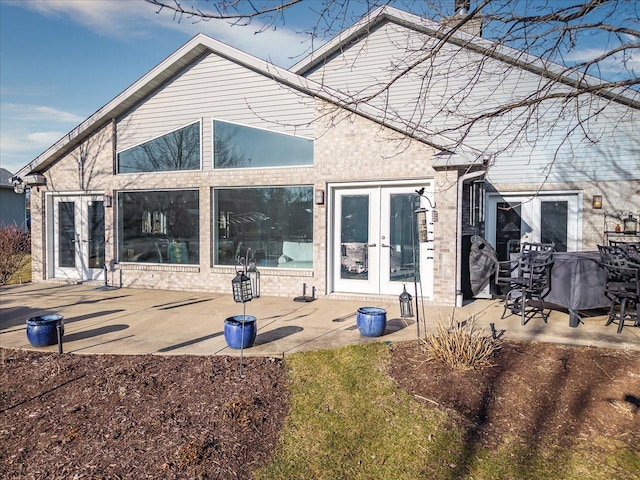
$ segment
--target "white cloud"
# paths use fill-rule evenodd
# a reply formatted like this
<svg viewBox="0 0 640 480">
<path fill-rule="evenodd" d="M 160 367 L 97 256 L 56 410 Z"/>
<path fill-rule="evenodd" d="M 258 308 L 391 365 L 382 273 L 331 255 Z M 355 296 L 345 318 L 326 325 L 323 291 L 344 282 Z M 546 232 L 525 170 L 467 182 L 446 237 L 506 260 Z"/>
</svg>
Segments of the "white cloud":
<svg viewBox="0 0 640 480">
<path fill-rule="evenodd" d="M 31 0 L 18 4 L 44 15 L 53 16 L 66 16 L 76 23 L 83 25 L 97 33 L 117 39 L 138 38 L 149 34 L 154 27 L 182 32 L 187 37 L 191 37 L 199 33 L 203 33 L 250 54 L 286 67 L 294 62 L 289 58 L 301 55 L 307 49 L 303 43 L 306 37 L 289 28 L 280 26 L 276 29 L 268 27 L 261 31 L 265 25 L 255 20 L 248 25 L 232 25 L 232 21 L 220 20 L 196 20 L 185 16 L 179 20 L 168 10 L 159 11 L 158 7 L 142 1 L 88 0 Z"/>
<path fill-rule="evenodd" d="M 254 24 L 243 26 L 239 25 L 235 26 L 223 21 L 207 21 L 187 26 L 173 22 L 166 23 L 166 27 L 190 32 L 192 36 L 198 33 L 203 33 L 213 38 L 259 58 L 271 61 L 278 65 L 286 67 L 293 63 L 290 57 L 296 57 L 305 51 L 304 37 L 289 29 L 279 28 L 275 30 L 271 28 L 260 32 L 260 25 Z"/>
<path fill-rule="evenodd" d="M 134 38 L 150 34 L 151 30 L 155 28 L 168 29 L 184 33 L 186 37 L 191 37 L 198 33 L 203 33 L 262 59 L 270 60 L 279 65 L 287 66 L 293 63 L 289 57 L 301 55 L 306 47 L 302 44 L 306 37 L 297 33 L 292 29 L 280 26 L 276 29 L 269 27 L 262 31 L 263 24 L 255 20 L 249 25 L 232 25 L 232 21 L 218 20 L 203 21 L 185 17 L 178 19 L 168 10 L 159 11 L 158 7 L 142 1 L 92 0 L 32 0 L 19 4 L 44 15 L 53 16 L 65 16 L 97 33 L 117 39 Z"/>
<path fill-rule="evenodd" d="M 628 77 L 630 72 L 636 72 L 640 71 L 640 53 L 636 50 L 627 51 L 625 58 L 621 53 L 610 55 L 603 60 L 598 62 L 597 65 L 600 69 L 601 75 L 606 78 L 615 80 Z M 595 59 L 607 53 L 609 50 L 601 48 L 586 48 L 576 50 L 571 52 L 565 56 L 565 60 L 569 63 L 576 63 L 591 62 Z M 590 73 L 597 74 L 595 70 L 590 69 Z"/>
<path fill-rule="evenodd" d="M 9 103 L 2 105 L 3 115 L 8 119 L 35 122 L 41 121 L 52 122 L 71 123 L 76 124 L 82 122 L 85 117 L 69 112 L 42 105 L 17 104 Z"/>
<path fill-rule="evenodd" d="M 31 0 L 27 2 L 20 2 L 19 5 L 48 16 L 65 16 L 97 33 L 117 38 L 123 34 L 132 37 L 146 33 L 144 29 L 140 29 L 141 25 L 139 21 L 142 13 L 146 16 L 150 13 L 149 9 L 150 5 L 140 1 L 86 0 Z"/>
<path fill-rule="evenodd" d="M 64 136 L 66 132 L 62 131 L 43 131 L 27 132 L 3 131 L 0 137 L 0 165 L 14 174 L 25 165 Z"/>
<path fill-rule="evenodd" d="M 2 166 L 12 172 L 16 172 L 26 164 L 55 143 L 65 135 L 69 129 L 83 121 L 84 117 L 74 113 L 53 108 L 45 105 L 12 103 L 5 103 L 1 105 L 2 116 L 2 122 L 0 130 L 0 162 Z"/>
<path fill-rule="evenodd" d="M 65 135 L 65 131 L 37 131 L 29 133 L 3 132 L 0 142 L 1 142 L 2 156 L 8 155 L 9 156 L 21 154 L 34 151 L 39 153 L 52 145 Z"/>
</svg>

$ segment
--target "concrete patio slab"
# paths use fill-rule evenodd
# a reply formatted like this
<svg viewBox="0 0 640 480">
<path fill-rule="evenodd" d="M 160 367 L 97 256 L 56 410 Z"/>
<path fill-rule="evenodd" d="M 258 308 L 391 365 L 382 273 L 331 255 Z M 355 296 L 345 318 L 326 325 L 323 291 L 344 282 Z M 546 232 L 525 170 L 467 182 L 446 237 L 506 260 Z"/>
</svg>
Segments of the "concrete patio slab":
<svg viewBox="0 0 640 480">
<path fill-rule="evenodd" d="M 63 348 L 66 353 L 91 354 L 240 355 L 240 351 L 228 348 L 223 335 L 224 319 L 243 313 L 243 305 L 234 302 L 231 295 L 122 288 L 106 290 L 87 285 L 74 285 L 51 283 L 31 283 L 0 288 L 0 347 L 33 349 L 26 338 L 26 319 L 47 313 L 59 313 L 64 316 L 65 330 Z M 417 340 L 418 332 L 415 318 L 401 319 L 398 301 L 384 300 L 377 302 L 338 299 L 328 296 L 306 303 L 294 302 L 292 298 L 262 297 L 245 304 L 246 314 L 256 316 L 258 330 L 255 345 L 243 351 L 244 355 L 281 356 L 300 351 L 317 350 L 373 342 L 397 342 Z M 489 335 L 492 322 L 497 333 L 507 340 L 534 341 L 622 349 L 640 350 L 640 329 L 629 325 L 618 335 L 614 324 L 605 328 L 606 314 L 596 311 L 595 316 L 585 317 L 577 328 L 569 327 L 569 314 L 553 310 L 547 323 L 536 317 L 522 327 L 519 317 L 514 315 L 501 319 L 503 308 L 500 300 L 475 300 L 461 308 L 426 306 L 420 310 L 420 336 L 425 330 L 434 331 L 438 322 L 463 321 L 473 319 L 477 328 L 484 328 Z M 383 336 L 371 338 L 361 336 L 356 325 L 357 310 L 364 305 L 384 308 L 387 312 L 387 328 Z M 57 352 L 58 346 L 54 345 L 37 349 Z"/>
</svg>

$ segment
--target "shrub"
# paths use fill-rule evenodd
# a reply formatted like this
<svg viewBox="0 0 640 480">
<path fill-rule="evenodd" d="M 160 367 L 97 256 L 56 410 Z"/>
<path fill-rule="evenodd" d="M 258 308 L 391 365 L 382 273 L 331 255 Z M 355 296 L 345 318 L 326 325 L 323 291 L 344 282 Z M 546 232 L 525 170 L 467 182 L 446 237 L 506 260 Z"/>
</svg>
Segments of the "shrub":
<svg viewBox="0 0 640 480">
<path fill-rule="evenodd" d="M 476 330 L 472 317 L 463 322 L 456 322 L 451 318 L 449 327 L 444 326 L 441 320 L 439 321 L 435 332 L 427 332 L 423 341 L 425 352 L 430 360 L 446 364 L 454 368 L 469 369 L 490 365 L 491 358 L 497 353 L 502 343 L 491 335 L 485 335 L 483 330 Z"/>
<path fill-rule="evenodd" d="M 14 223 L 10 225 L 0 224 L 0 285 L 7 285 L 10 281 L 11 277 L 23 268 L 25 263 L 28 259 L 30 252 L 31 241 L 29 232 L 22 230 Z"/>
</svg>

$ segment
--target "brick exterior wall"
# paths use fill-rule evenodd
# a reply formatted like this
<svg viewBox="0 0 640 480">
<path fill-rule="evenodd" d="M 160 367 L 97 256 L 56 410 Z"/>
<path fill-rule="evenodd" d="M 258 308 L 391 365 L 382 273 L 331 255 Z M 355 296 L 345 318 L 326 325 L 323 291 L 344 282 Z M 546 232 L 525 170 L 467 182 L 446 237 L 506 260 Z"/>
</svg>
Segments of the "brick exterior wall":
<svg viewBox="0 0 640 480">
<path fill-rule="evenodd" d="M 439 221 L 435 226 L 433 303 L 450 304 L 454 301 L 455 246 L 451 241 L 455 237 L 456 173 L 435 172 L 430 165 L 433 148 L 392 131 L 362 117 L 334 110 L 319 102 L 316 128 L 315 159 L 313 167 L 153 173 L 114 175 L 114 159 L 113 124 L 107 125 L 80 146 L 55 162 L 45 173 L 47 184 L 32 193 L 34 280 L 41 281 L 53 276 L 47 272 L 47 220 L 45 212 L 52 204 L 52 195 L 91 193 L 113 195 L 114 206 L 105 210 L 106 245 L 105 262 L 116 267 L 107 277 L 122 286 L 230 293 L 230 282 L 235 274 L 235 268 L 211 265 L 211 222 L 212 188 L 224 187 L 299 185 L 312 185 L 314 190 L 325 190 L 328 198 L 328 186 L 335 183 L 368 181 L 380 184 L 404 180 L 429 181 L 435 184 Z M 192 188 L 200 190 L 200 264 L 187 266 L 117 263 L 115 214 L 117 210 L 117 191 L 126 190 L 159 189 Z M 302 284 L 306 282 L 308 295 L 315 286 L 317 295 L 327 295 L 327 236 L 329 217 L 327 200 L 324 205 L 314 205 L 314 271 L 304 271 L 275 268 L 261 268 L 261 290 L 263 295 L 294 296 L 302 294 Z"/>
<path fill-rule="evenodd" d="M 114 175 L 114 125 L 108 124 L 74 150 L 66 154 L 43 172 L 48 185 L 32 189 L 32 227 L 33 281 L 52 279 L 47 247 L 52 228 L 47 212 L 52 204 L 52 195 L 70 195 L 91 193 L 113 195 L 114 206 L 105 210 L 106 238 L 105 262 L 116 266 L 108 278 L 121 286 L 209 292 L 229 295 L 235 268 L 211 265 L 212 232 L 211 227 L 212 188 L 221 187 L 311 185 L 316 190 L 324 190 L 328 201 L 329 187 L 343 183 L 370 182 L 381 185 L 402 181 L 431 182 L 434 186 L 438 221 L 434 226 L 433 297 L 430 304 L 455 305 L 457 265 L 456 236 L 458 207 L 457 198 L 458 171 L 436 171 L 430 166 L 434 149 L 360 116 L 344 112 L 318 102 L 314 166 L 309 167 L 154 173 Z M 177 188 L 199 189 L 200 202 L 200 264 L 186 266 L 117 263 L 115 214 L 117 210 L 117 192 L 124 190 L 159 190 Z M 640 212 L 640 186 L 635 182 L 574 183 L 544 185 L 545 190 L 577 190 L 583 192 L 582 249 L 591 250 L 604 241 L 604 213 Z M 328 202 L 323 205 L 314 205 L 314 271 L 260 268 L 262 295 L 293 297 L 302 294 L 302 284 L 306 282 L 308 295 L 314 286 L 319 296 L 328 294 L 328 227 L 331 221 Z M 521 184 L 517 185 L 494 185 L 498 189 L 511 192 L 536 190 L 537 185 Z M 591 196 L 602 193 L 604 206 L 602 210 L 591 210 Z M 468 232 L 468 214 L 462 229 Z"/>
</svg>

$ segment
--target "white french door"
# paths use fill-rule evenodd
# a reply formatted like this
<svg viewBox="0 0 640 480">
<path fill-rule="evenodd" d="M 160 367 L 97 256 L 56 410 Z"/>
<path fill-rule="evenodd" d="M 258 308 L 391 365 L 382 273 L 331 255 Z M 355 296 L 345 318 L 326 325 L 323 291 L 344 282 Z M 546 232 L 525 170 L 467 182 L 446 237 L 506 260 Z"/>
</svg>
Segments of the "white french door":
<svg viewBox="0 0 640 480">
<path fill-rule="evenodd" d="M 487 202 L 486 223 L 487 239 L 495 248 L 500 260 L 507 260 L 510 253 L 517 252 L 522 242 L 528 242 L 555 243 L 557 251 L 577 251 L 580 244 L 580 232 L 579 195 L 575 193 L 567 194 L 540 194 L 536 196 L 518 195 L 489 195 Z"/>
<path fill-rule="evenodd" d="M 433 233 L 429 242 L 418 243 L 415 209 L 420 208 L 425 200 L 418 197 L 415 191 L 426 184 L 397 186 L 340 187 L 332 189 L 333 234 L 332 239 L 332 269 L 333 291 L 374 294 L 401 294 L 404 283 L 421 282 L 422 295 L 431 296 L 432 291 L 433 251 Z"/>
<path fill-rule="evenodd" d="M 52 246 L 53 276 L 57 278 L 65 278 L 81 280 L 97 280 L 103 272 L 105 257 L 105 232 L 103 196 L 85 195 L 83 196 L 68 196 L 54 197 L 52 203 L 52 213 L 50 217 L 53 225 L 52 238 Z"/>
</svg>

